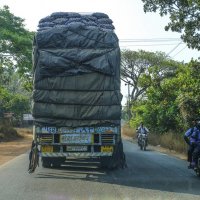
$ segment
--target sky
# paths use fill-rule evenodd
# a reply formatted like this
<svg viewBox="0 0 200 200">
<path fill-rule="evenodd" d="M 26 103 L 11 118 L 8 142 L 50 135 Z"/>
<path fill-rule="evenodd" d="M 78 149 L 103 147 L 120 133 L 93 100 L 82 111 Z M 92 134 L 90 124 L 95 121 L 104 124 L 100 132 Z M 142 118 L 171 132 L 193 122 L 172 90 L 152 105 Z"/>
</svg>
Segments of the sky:
<svg viewBox="0 0 200 200">
<path fill-rule="evenodd" d="M 180 38 L 180 34 L 169 31 L 165 32 L 164 28 L 169 21 L 168 17 L 161 18 L 158 13 L 149 13 L 145 14 L 143 10 L 143 4 L 141 0 L 0 0 L 0 7 L 7 4 L 13 14 L 24 19 L 25 21 L 26 28 L 32 31 L 36 31 L 38 23 L 40 19 L 49 15 L 53 12 L 102 12 L 108 14 L 113 21 L 113 25 L 115 26 L 115 31 L 119 39 L 121 49 L 127 48 L 125 49 L 137 50 L 142 49 L 146 51 L 163 51 L 173 59 L 179 61 L 188 62 L 192 57 L 196 59 L 199 57 L 199 52 L 187 48 L 185 43 L 182 42 Z M 122 83 L 122 93 L 124 96 L 122 104 L 126 103 L 127 87 Z"/>
</svg>

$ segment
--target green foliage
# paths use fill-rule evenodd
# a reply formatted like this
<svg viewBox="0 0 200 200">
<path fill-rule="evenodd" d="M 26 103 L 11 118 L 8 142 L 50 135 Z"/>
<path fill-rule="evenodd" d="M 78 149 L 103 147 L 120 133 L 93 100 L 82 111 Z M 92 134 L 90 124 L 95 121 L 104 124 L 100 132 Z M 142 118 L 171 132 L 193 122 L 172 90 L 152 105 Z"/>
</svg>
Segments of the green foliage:
<svg viewBox="0 0 200 200">
<path fill-rule="evenodd" d="M 132 127 L 137 127 L 141 121 L 145 121 L 151 129 L 157 132 L 164 132 L 176 128 L 176 122 L 178 106 L 170 103 L 176 101 L 177 90 L 173 88 L 178 87 L 175 77 L 176 77 L 181 64 L 171 59 L 161 52 L 155 52 L 157 53 L 142 51 L 142 50 L 137 52 L 135 51 L 126 50 L 122 52 L 122 58 L 121 71 L 122 79 L 127 83 L 132 86 L 131 97 L 131 107 L 132 105 L 131 115 L 133 116 L 130 122 Z"/>
<path fill-rule="evenodd" d="M 10 12 L 8 6 L 4 6 L 3 8 L 0 8 L 0 63 L 0 117 L 2 117 L 4 112 L 10 112 L 14 113 L 15 118 L 20 118 L 24 112 L 30 111 L 30 94 L 27 90 L 31 91 L 32 85 L 32 77 L 31 73 L 32 63 L 32 43 L 33 33 L 25 29 L 24 24 L 24 20 L 19 17 L 17 17 Z"/>
<path fill-rule="evenodd" d="M 145 117 L 146 111 L 145 101 L 137 101 L 133 103 L 135 104 L 133 105 L 131 110 L 133 114 L 133 116 L 130 122 L 131 127 L 138 127 L 140 124 L 142 120 L 143 122 Z"/>
<path fill-rule="evenodd" d="M 198 0 L 173 0 L 175 1 L 169 0 L 141 0 L 144 4 L 144 11 L 147 12 L 154 12 L 159 11 L 160 16 L 169 15 L 170 19 L 170 21 L 166 27 L 164 29 L 168 31 L 170 29 L 175 32 L 177 32 L 182 33 L 181 38 L 182 38 L 184 42 L 186 42 L 189 48 L 193 48 L 199 50 L 200 50 L 200 32 L 199 34 L 200 28 L 199 24 L 200 8 L 200 1 Z"/>
<path fill-rule="evenodd" d="M 21 94 L 14 94 L 10 93 L 7 89 L 3 88 L 0 88 L 0 102 L 1 114 L 3 114 L 5 112 L 13 112 L 16 119 L 17 118 L 21 118 L 23 113 L 28 112 L 30 112 L 30 99 L 28 97 Z"/>
<path fill-rule="evenodd" d="M 132 102 L 144 96 L 147 89 L 152 83 L 153 80 L 156 85 L 156 83 L 160 83 L 161 80 L 166 78 L 167 77 L 173 76 L 173 75 L 176 70 L 178 64 L 174 61 L 169 58 L 165 53 L 159 52 L 153 53 L 155 52 L 149 52 L 141 50 L 139 51 L 124 50 L 121 54 L 122 55 L 121 62 L 121 77 L 123 81 L 131 86 L 131 92 L 130 97 Z"/>
<path fill-rule="evenodd" d="M 177 102 L 180 109 L 181 114 L 184 120 L 188 122 L 189 123 L 193 118 L 198 117 L 200 116 L 200 64 L 198 61 L 194 61 L 192 60 L 189 64 L 189 65 L 180 71 L 178 78 L 181 83 L 180 92 L 179 96 L 177 98 Z"/>
<path fill-rule="evenodd" d="M 136 101 L 132 107 L 133 116 L 131 120 L 131 124 L 133 127 L 137 127 L 140 120 L 144 121 L 145 125 L 149 127 L 153 133 L 164 133 L 168 132 L 181 133 L 191 125 L 191 120 L 195 118 L 200 116 L 200 63 L 196 61 L 192 61 L 186 65 L 181 63 L 176 66 L 176 70 L 169 76 L 164 79 L 157 79 L 158 69 L 157 67 L 154 67 L 150 70 L 151 84 L 146 91 L 146 98 L 139 101 Z"/>
<path fill-rule="evenodd" d="M 32 43 L 33 33 L 25 29 L 24 24 L 24 20 L 19 17 L 14 16 L 9 10 L 9 6 L 5 6 L 2 8 L 0 8 L 0 28 L 1 26 L 0 33 L 0 73 L 1 83 L 9 80 L 7 80 L 9 76 L 13 71 L 17 72 L 22 76 L 25 78 L 25 82 L 32 83 L 31 79 L 32 75 L 31 76 L 32 60 Z"/>
</svg>

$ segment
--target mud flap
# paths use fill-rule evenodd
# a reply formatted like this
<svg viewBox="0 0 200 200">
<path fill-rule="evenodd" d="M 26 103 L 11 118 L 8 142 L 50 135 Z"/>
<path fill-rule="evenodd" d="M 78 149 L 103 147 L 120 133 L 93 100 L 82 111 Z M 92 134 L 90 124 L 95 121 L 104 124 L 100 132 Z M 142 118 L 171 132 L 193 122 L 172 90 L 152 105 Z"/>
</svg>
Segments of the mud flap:
<svg viewBox="0 0 200 200">
<path fill-rule="evenodd" d="M 123 150 L 123 145 L 122 141 L 119 141 L 119 142 L 114 149 L 113 155 L 110 157 L 104 157 L 100 158 L 101 163 L 101 167 L 111 169 L 116 169 L 120 168 L 122 169 L 127 168 L 126 158 Z"/>
</svg>

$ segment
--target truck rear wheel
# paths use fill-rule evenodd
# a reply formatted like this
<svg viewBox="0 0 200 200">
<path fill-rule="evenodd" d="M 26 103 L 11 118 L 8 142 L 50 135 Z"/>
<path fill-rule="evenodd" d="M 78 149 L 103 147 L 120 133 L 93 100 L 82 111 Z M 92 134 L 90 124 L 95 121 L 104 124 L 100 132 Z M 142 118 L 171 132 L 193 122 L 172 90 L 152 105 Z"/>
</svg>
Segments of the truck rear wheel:
<svg viewBox="0 0 200 200">
<path fill-rule="evenodd" d="M 60 167 L 62 163 L 63 164 L 65 162 L 66 158 L 64 157 L 55 157 L 57 158 L 52 158 L 52 163 L 53 167 Z"/>
<path fill-rule="evenodd" d="M 111 156 L 107 156 L 105 157 L 100 157 L 100 164 L 101 168 L 107 169 L 111 169 L 112 167 L 111 168 L 112 161 L 112 157 Z"/>
<path fill-rule="evenodd" d="M 51 166 L 51 162 L 50 158 L 46 157 L 42 157 L 42 167 L 46 168 L 50 168 Z"/>
<path fill-rule="evenodd" d="M 61 164 L 65 162 L 66 158 L 64 157 L 42 157 L 42 165 L 44 168 L 48 168 L 52 166 L 51 165 L 54 167 L 60 167 Z"/>
</svg>

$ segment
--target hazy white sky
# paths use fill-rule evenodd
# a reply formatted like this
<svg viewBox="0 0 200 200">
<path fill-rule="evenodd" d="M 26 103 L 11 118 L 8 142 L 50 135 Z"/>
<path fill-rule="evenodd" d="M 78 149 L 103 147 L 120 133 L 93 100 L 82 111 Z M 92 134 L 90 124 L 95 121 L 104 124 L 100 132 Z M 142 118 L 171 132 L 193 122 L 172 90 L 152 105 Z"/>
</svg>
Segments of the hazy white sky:
<svg viewBox="0 0 200 200">
<path fill-rule="evenodd" d="M 168 32 L 164 31 L 164 27 L 168 21 L 167 17 L 161 18 L 158 13 L 151 13 L 145 14 L 143 11 L 143 5 L 141 0 L 0 0 L 0 8 L 4 5 L 9 5 L 11 12 L 15 15 L 25 19 L 25 23 L 27 28 L 32 31 L 36 31 L 37 29 L 38 21 L 45 16 L 49 15 L 53 12 L 103 12 L 109 15 L 109 17 L 113 20 L 113 24 L 116 29 L 115 31 L 121 41 L 125 39 L 129 39 L 129 42 L 120 43 L 121 48 L 128 48 L 135 50 L 142 49 L 148 51 L 163 51 L 176 60 L 188 62 L 192 57 L 197 58 L 199 57 L 199 53 L 194 50 L 189 50 L 184 43 L 181 43 L 180 34 L 176 33 Z M 170 38 L 176 38 L 177 40 L 165 42 L 164 41 L 156 42 L 155 43 L 155 39 Z M 122 93 L 126 94 L 127 89 L 122 85 Z M 146 39 L 154 39 L 153 42 L 145 42 Z M 124 97 L 123 102 L 126 101 Z"/>
</svg>

